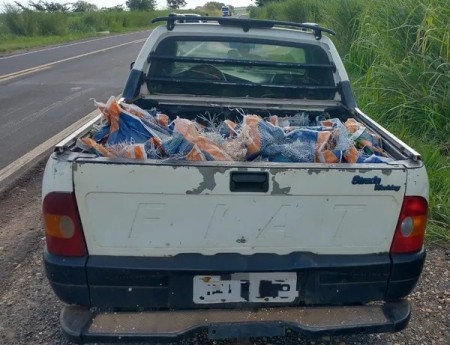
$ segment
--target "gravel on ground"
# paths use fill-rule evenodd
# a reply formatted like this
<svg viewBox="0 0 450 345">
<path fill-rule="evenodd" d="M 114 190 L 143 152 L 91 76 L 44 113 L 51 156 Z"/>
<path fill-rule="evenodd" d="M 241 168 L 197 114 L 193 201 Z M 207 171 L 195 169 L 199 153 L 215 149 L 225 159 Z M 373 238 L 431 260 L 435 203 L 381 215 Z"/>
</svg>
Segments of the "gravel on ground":
<svg viewBox="0 0 450 345">
<path fill-rule="evenodd" d="M 64 338 L 59 326 L 59 313 L 63 305 L 55 296 L 48 283 L 43 269 L 42 254 L 45 242 L 41 221 L 41 186 L 43 166 L 41 165 L 34 169 L 11 190 L 0 197 L 0 272 L 0 344 L 13 345 L 72 344 Z M 341 337 L 327 337 L 313 341 L 300 338 L 288 339 L 291 344 L 331 344 L 392 345 L 427 344 L 446 345 L 450 344 L 450 248 L 433 245 L 427 247 L 428 253 L 424 270 L 418 285 L 410 297 L 413 309 L 411 321 L 404 331 L 392 334 L 357 335 Z M 257 344 L 287 344 L 286 339 L 269 339 Z M 188 342 L 192 344 L 204 344 L 209 342 L 201 337 Z"/>
</svg>

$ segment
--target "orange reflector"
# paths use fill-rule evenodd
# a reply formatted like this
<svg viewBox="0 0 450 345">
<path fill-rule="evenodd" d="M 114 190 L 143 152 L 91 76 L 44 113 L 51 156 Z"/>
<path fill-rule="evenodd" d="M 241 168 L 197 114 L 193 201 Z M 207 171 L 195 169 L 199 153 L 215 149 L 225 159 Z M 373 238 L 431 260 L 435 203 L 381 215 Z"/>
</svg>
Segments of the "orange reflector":
<svg viewBox="0 0 450 345">
<path fill-rule="evenodd" d="M 412 236 L 416 235 L 416 236 L 424 233 L 425 231 L 427 220 L 427 215 L 422 215 L 420 216 L 416 216 L 412 217 L 414 226 L 414 230 L 413 231 Z"/>
<path fill-rule="evenodd" d="M 75 227 L 71 218 L 65 215 L 44 214 L 44 220 L 46 233 L 51 236 L 65 239 L 69 239 L 73 237 L 75 231 Z"/>
</svg>

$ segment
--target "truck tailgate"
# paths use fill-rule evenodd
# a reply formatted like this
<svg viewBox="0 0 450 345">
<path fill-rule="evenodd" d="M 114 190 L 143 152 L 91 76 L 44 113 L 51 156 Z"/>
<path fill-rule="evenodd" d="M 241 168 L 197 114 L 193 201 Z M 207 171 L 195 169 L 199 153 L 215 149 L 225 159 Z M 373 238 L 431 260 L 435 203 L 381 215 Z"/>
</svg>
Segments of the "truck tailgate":
<svg viewBox="0 0 450 345">
<path fill-rule="evenodd" d="M 406 169 L 399 165 L 338 165 L 334 166 L 276 165 L 249 166 L 208 164 L 198 165 L 172 165 L 168 163 L 126 163 L 104 159 L 92 160 L 87 159 L 73 163 L 74 188 L 89 255 L 142 256 L 170 256 L 182 253 L 197 253 L 207 255 L 222 253 L 236 253 L 245 254 L 264 253 L 287 254 L 293 252 L 310 252 L 318 254 L 363 254 L 388 252 L 390 247 L 405 192 Z"/>
</svg>

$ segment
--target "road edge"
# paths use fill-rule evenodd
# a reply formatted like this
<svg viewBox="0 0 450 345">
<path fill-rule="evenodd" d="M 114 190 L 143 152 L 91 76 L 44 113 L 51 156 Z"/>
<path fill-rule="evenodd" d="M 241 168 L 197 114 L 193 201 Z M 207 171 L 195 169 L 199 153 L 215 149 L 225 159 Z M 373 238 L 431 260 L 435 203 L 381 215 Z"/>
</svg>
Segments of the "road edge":
<svg viewBox="0 0 450 345">
<path fill-rule="evenodd" d="M 90 121 L 98 115 L 101 112 L 97 109 L 90 113 L 55 135 L 24 155 L 0 170 L 0 196 L 12 189 L 15 183 L 20 179 L 25 176 L 28 172 L 48 158 L 54 147 L 57 144 L 81 127 Z"/>
</svg>

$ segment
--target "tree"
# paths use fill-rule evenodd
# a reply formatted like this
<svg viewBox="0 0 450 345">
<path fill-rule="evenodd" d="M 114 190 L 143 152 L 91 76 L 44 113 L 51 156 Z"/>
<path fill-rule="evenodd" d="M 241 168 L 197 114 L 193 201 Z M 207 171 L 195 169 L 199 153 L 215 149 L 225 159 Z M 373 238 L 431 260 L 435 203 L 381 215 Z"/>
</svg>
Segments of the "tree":
<svg viewBox="0 0 450 345">
<path fill-rule="evenodd" d="M 28 5 L 33 8 L 37 11 L 41 12 L 45 12 L 47 7 L 42 1 L 36 2 L 29 1 L 29 3 Z"/>
<path fill-rule="evenodd" d="M 26 11 L 32 11 L 34 10 L 40 12 L 68 12 L 69 10 L 69 4 L 61 4 L 53 2 L 49 2 L 43 1 L 42 0 L 38 2 L 29 1 L 28 6 L 30 7 L 27 7 L 23 5 L 17 1 L 15 1 L 16 4 L 21 10 Z"/>
<path fill-rule="evenodd" d="M 29 1 L 29 6 L 35 8 L 35 10 L 43 12 L 68 12 L 69 10 L 69 4 L 65 3 L 66 4 L 62 4 L 54 2 L 49 2 L 43 1 L 35 2 Z"/>
<path fill-rule="evenodd" d="M 256 6 L 252 4 L 251 3 L 248 7 L 247 5 L 246 11 L 249 12 L 250 12 L 256 8 Z"/>
<path fill-rule="evenodd" d="M 45 6 L 47 12 L 68 12 L 69 10 L 69 4 L 61 4 L 54 2 L 42 2 Z"/>
<path fill-rule="evenodd" d="M 124 9 L 123 5 L 120 4 L 112 7 L 103 7 L 102 6 L 101 11 L 110 12 L 123 12 L 124 10 Z"/>
<path fill-rule="evenodd" d="M 29 11 L 31 10 L 17 1 L 15 1 L 15 4 L 23 11 Z M 9 10 L 13 11 L 13 7 L 10 5 L 6 3 L 5 6 L 7 10 Z M 4 11 L 7 12 L 9 11 Z"/>
<path fill-rule="evenodd" d="M 221 11 L 222 6 L 225 6 L 225 4 L 220 2 L 211 1 L 204 4 L 206 5 L 203 6 L 205 10 L 214 11 L 214 10 Z"/>
<path fill-rule="evenodd" d="M 188 3 L 184 0 L 167 0 L 167 4 L 170 9 L 180 9 L 178 8 L 183 7 Z"/>
<path fill-rule="evenodd" d="M 255 0 L 255 4 L 259 7 L 262 7 L 272 2 L 280 2 L 280 0 L 259 0 Z M 284 0 L 281 0 L 282 1 Z"/>
<path fill-rule="evenodd" d="M 127 0 L 126 2 L 126 6 L 132 11 L 151 11 L 155 9 L 156 5 L 156 0 Z"/>
<path fill-rule="evenodd" d="M 92 12 L 97 10 L 98 9 L 96 5 L 94 4 L 89 3 L 85 1 L 80 0 L 76 2 L 71 4 L 72 6 L 72 11 L 75 12 Z"/>
<path fill-rule="evenodd" d="M 113 7 L 111 7 L 111 10 L 114 11 L 119 12 L 123 12 L 124 10 L 124 8 L 122 4 L 118 4 L 120 5 L 117 5 Z"/>
</svg>

